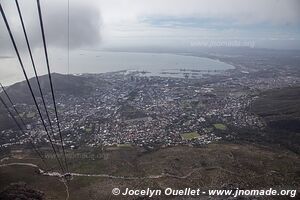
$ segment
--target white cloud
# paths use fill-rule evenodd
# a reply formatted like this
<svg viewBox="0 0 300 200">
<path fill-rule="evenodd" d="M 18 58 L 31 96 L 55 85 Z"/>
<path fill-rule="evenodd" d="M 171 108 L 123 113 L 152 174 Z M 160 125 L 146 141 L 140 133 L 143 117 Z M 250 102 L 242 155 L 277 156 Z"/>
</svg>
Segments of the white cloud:
<svg viewBox="0 0 300 200">
<path fill-rule="evenodd" d="M 299 38 L 300 14 L 300 1 L 296 0 L 108 0 L 99 0 L 99 6 L 101 11 L 103 23 L 103 45 L 107 44 L 122 45 L 137 45 L 154 44 L 169 45 L 173 42 L 175 45 L 186 41 L 208 39 L 226 39 L 224 40 L 234 39 L 261 40 L 262 38 L 275 37 L 279 36 L 284 39 L 292 37 Z M 211 23 L 209 27 L 200 25 L 197 27 L 188 26 L 188 21 L 179 21 L 182 19 L 190 19 Z M 159 21 L 162 19 L 170 19 L 170 26 L 163 27 L 155 24 L 155 20 Z M 298 31 L 290 33 L 286 29 L 292 27 L 297 27 Z M 274 28 L 271 30 L 265 29 L 263 25 Z M 187 26 L 176 26 L 180 23 Z M 150 22 L 146 21 L 143 19 L 151 19 Z M 154 19 L 153 24 L 151 20 Z"/>
<path fill-rule="evenodd" d="M 99 0 L 100 8 L 102 12 L 103 20 L 106 23 L 111 23 L 129 21 L 137 21 L 140 17 L 147 16 L 158 16 L 181 17 L 194 17 L 205 18 L 230 19 L 242 23 L 261 23 L 263 22 L 275 24 L 299 24 L 300 20 L 300 2 L 297 0 L 108 0 Z"/>
</svg>

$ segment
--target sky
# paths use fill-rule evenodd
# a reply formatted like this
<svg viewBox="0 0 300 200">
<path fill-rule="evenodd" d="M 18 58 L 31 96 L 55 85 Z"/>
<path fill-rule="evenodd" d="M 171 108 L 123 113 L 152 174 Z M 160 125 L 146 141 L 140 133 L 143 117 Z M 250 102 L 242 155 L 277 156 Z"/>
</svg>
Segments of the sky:
<svg viewBox="0 0 300 200">
<path fill-rule="evenodd" d="M 300 49 L 300 0 L 294 0 L 83 0 L 69 0 L 70 9 L 69 16 L 69 27 L 68 23 L 68 0 L 41 0 L 47 41 L 51 62 L 58 71 L 66 71 L 68 40 L 68 27 L 70 28 L 69 38 L 70 42 L 70 51 L 72 56 L 80 55 L 83 50 L 95 50 L 108 48 L 121 49 L 140 47 L 146 48 L 155 47 L 169 47 L 173 48 L 188 47 L 195 47 L 228 46 L 233 47 L 244 46 L 252 48 L 289 49 Z M 43 65 L 42 43 L 37 12 L 36 0 L 19 0 L 20 5 L 36 61 L 39 65 Z M 0 22 L 0 81 L 7 82 L 12 76 L 20 77 L 18 65 L 7 31 L 1 17 Z M 12 29 L 25 64 L 29 66 L 28 54 L 14 0 L 0 0 Z M 42 69 L 41 74 L 46 72 Z"/>
</svg>

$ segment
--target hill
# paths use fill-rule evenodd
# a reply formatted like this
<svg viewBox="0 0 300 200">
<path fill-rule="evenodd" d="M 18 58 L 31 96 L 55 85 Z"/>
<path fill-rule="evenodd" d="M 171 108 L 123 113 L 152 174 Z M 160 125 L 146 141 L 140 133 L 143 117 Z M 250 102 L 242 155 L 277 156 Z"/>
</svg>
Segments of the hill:
<svg viewBox="0 0 300 200">
<path fill-rule="evenodd" d="M 68 185 L 71 200 L 92 199 L 98 200 L 105 199 L 150 199 L 145 197 L 119 196 L 113 196 L 111 192 L 113 188 L 117 187 L 125 192 L 125 188 L 142 189 L 146 188 L 157 189 L 164 189 L 168 187 L 180 189 L 185 188 L 200 188 L 201 190 L 216 189 L 224 189 L 243 188 L 247 189 L 278 188 L 298 189 L 300 184 L 299 181 L 299 167 L 300 161 L 298 155 L 289 151 L 279 148 L 275 149 L 256 145 L 224 143 L 206 145 L 200 148 L 180 146 L 159 149 L 154 151 L 146 152 L 139 148 L 110 147 L 100 150 L 81 149 L 66 152 L 77 157 L 70 157 L 69 162 L 70 171 L 80 175 L 74 176 Z M 56 177 L 43 176 L 37 173 L 35 168 L 24 166 L 5 166 L 0 168 L 0 190 L 9 184 L 22 181 L 43 192 L 46 199 L 55 199 L 60 200 L 65 199 L 66 193 L 64 184 Z M 39 166 L 43 165 L 34 155 L 24 151 L 21 159 L 17 158 L 14 152 L 10 152 L 10 158 L 4 161 L 3 164 L 7 163 L 24 162 L 37 164 Z M 176 198 L 164 196 L 158 196 L 151 199 L 196 199 L 197 198 L 181 197 Z M 232 199 L 232 197 L 201 196 L 199 199 Z M 236 199 L 274 199 L 274 197 L 253 198 L 244 198 L 240 197 Z M 54 157 L 49 157 L 48 162 L 55 162 Z M 288 197 L 281 197 L 277 199 L 291 199 Z M 84 176 L 87 174 L 100 176 Z M 110 175 L 110 178 L 104 175 Z"/>
<path fill-rule="evenodd" d="M 74 96 L 83 95 L 87 95 L 91 92 L 92 88 L 91 82 L 89 78 L 82 76 L 66 75 L 54 73 L 52 75 L 52 80 L 55 94 L 59 94 L 61 93 L 69 95 L 76 95 Z M 7 91 L 13 100 L 17 103 L 23 103 L 32 104 L 33 102 L 28 86 L 25 80 L 14 84 L 8 87 Z M 43 90 L 44 94 L 48 94 L 51 92 L 50 87 L 48 75 L 44 75 L 39 77 L 40 82 L 42 90 Z M 31 78 L 30 83 L 33 89 L 34 93 L 37 97 L 41 97 L 39 92 L 37 83 L 36 78 Z"/>
<path fill-rule="evenodd" d="M 52 75 L 52 80 L 55 94 L 58 99 L 61 95 L 65 95 L 82 96 L 89 95 L 93 89 L 97 86 L 105 85 L 106 83 L 105 81 L 94 78 L 84 76 L 66 75 L 54 73 Z M 6 88 L 7 93 L 9 94 L 14 103 L 34 105 L 34 102 L 27 84 L 25 80 L 14 84 Z M 0 104 L 0 130 L 16 127 L 16 126 L 12 119 L 9 118 L 6 110 L 2 104 Z M 46 97 L 46 101 L 52 102 L 51 92 L 48 75 L 44 75 L 39 77 L 40 82 L 43 93 Z M 33 91 L 36 97 L 41 97 L 40 93 L 38 89 L 36 78 L 31 78 L 30 83 L 33 89 Z M 0 95 L 6 100 L 5 94 L 2 92 Z"/>
<path fill-rule="evenodd" d="M 300 87 L 287 87 L 289 88 L 276 89 L 267 91 L 260 94 L 258 99 L 251 105 L 251 110 L 262 118 L 265 122 L 267 126 L 267 133 L 266 137 L 270 140 L 277 143 L 282 144 L 295 151 L 300 152 L 300 143 L 299 145 L 300 137 Z"/>
</svg>

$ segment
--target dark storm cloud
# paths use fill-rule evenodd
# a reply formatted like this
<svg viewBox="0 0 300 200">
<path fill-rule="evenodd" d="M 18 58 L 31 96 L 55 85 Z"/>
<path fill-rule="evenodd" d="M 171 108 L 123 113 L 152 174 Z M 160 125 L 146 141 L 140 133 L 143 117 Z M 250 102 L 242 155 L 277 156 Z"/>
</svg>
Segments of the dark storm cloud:
<svg viewBox="0 0 300 200">
<path fill-rule="evenodd" d="M 70 0 L 70 48 L 74 49 L 75 48 L 84 47 L 98 44 L 101 39 L 100 35 L 101 21 L 101 16 L 96 1 L 92 0 L 83 1 L 77 0 Z M 68 34 L 68 13 L 67 0 L 52 0 L 50 1 L 41 1 L 47 43 L 49 47 L 63 48 L 67 48 Z M 31 44 L 33 48 L 41 47 L 42 43 L 37 11 L 36 0 L 28 0 L 26 1 L 19 1 L 23 16 L 25 21 L 26 27 Z M 14 1 L 8 0 L 0 0 L 4 8 L 19 47 L 22 50 L 26 49 L 24 37 L 21 27 Z M 0 23 L 0 53 L 4 54 L 7 53 L 12 53 L 12 46 L 2 18 L 1 16 Z"/>
</svg>

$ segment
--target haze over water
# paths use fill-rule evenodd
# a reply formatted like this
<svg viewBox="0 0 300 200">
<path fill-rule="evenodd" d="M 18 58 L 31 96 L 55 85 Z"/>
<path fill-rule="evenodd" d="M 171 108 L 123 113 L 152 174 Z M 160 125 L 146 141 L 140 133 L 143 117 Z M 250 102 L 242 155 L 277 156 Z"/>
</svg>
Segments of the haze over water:
<svg viewBox="0 0 300 200">
<path fill-rule="evenodd" d="M 183 70 L 225 70 L 234 68 L 233 66 L 219 61 L 201 57 L 183 55 L 160 53 L 145 53 L 127 52 L 91 51 L 82 51 L 77 54 L 71 54 L 70 61 L 70 74 L 95 73 L 101 73 L 125 70 L 135 70 L 149 72 L 148 75 L 159 76 L 182 77 Z M 7 85 L 23 80 L 23 75 L 20 73 L 16 74 L 12 74 L 3 78 L 5 80 L 4 84 Z M 60 65 L 56 62 L 60 61 L 52 60 L 52 72 L 63 73 L 63 74 L 67 73 L 67 68 L 55 67 Z M 39 74 L 46 74 L 46 69 L 39 68 Z M 31 78 L 33 75 L 32 70 L 27 70 Z M 30 69 L 30 65 L 26 67 Z"/>
</svg>

